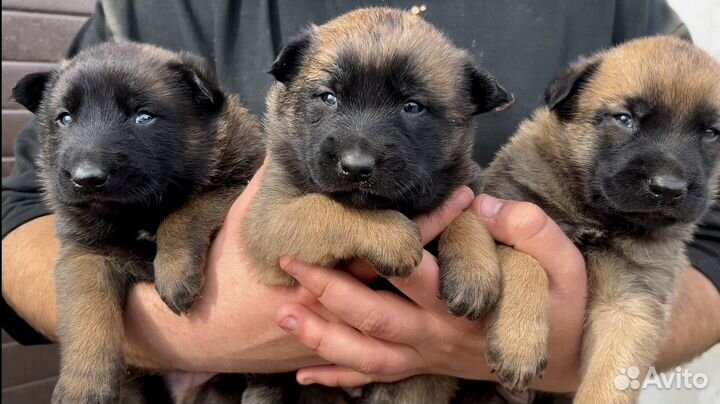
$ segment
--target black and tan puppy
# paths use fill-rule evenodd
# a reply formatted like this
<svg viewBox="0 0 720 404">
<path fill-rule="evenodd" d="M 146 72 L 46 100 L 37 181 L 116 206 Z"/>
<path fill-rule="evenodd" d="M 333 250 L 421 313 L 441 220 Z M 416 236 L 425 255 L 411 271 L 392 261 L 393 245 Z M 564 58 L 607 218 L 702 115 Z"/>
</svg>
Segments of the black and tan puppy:
<svg viewBox="0 0 720 404">
<path fill-rule="evenodd" d="M 453 190 L 465 184 L 479 190 L 479 167 L 471 160 L 475 133 L 474 116 L 507 104 L 511 98 L 492 76 L 474 66 L 467 52 L 457 48 L 435 28 L 421 18 L 399 10 L 381 8 L 355 10 L 320 26 L 313 26 L 285 46 L 270 70 L 277 80 L 268 95 L 266 127 L 269 144 L 270 163 L 262 187 L 242 229 L 247 252 L 256 266 L 261 280 L 274 285 L 290 285 L 294 281 L 278 267 L 278 258 L 286 254 L 307 263 L 328 266 L 353 258 L 364 258 L 384 277 L 407 277 L 421 260 L 423 247 L 413 218 L 439 206 Z M 439 260 L 443 269 L 442 292 L 454 314 L 477 318 L 491 308 L 499 295 L 500 276 L 495 253 L 481 254 L 495 244 L 477 218 L 465 213 L 445 233 L 439 241 Z M 383 393 L 393 403 L 446 403 L 454 392 L 454 382 L 437 377 L 426 382 L 407 381 L 405 387 L 373 392 L 379 401 Z M 484 251 L 475 245 L 488 245 Z M 474 285 L 473 291 L 463 285 Z"/>
<path fill-rule="evenodd" d="M 657 37 L 637 40 L 579 61 L 557 79 L 547 92 L 547 105 L 534 112 L 486 171 L 484 191 L 496 197 L 534 202 L 550 215 L 584 254 L 589 278 L 589 303 L 583 343 L 582 382 L 574 402 L 581 404 L 615 404 L 636 402 L 639 389 L 618 390 L 613 383 L 622 368 L 639 367 L 643 377 L 653 363 L 664 335 L 664 326 L 673 297 L 678 273 L 689 265 L 684 244 L 691 239 L 695 224 L 717 195 L 720 172 L 720 64 L 704 52 L 686 42 L 670 37 Z M 547 283 L 543 269 L 533 259 L 509 248 L 501 248 L 499 256 L 504 282 L 503 295 L 489 325 L 488 359 L 501 382 L 512 388 L 524 388 L 546 363 L 546 342 L 548 330 Z"/>
<path fill-rule="evenodd" d="M 63 246 L 56 266 L 61 352 L 61 373 L 53 397 L 53 403 L 113 403 L 118 401 L 118 387 L 123 375 L 123 308 L 128 289 L 134 282 L 152 280 L 157 234 L 158 252 L 155 271 L 156 288 L 175 312 L 187 311 L 202 285 L 201 267 L 211 239 L 232 202 L 263 160 L 264 150 L 259 125 L 234 96 L 226 96 L 201 61 L 187 54 L 177 54 L 149 45 L 125 43 L 103 45 L 83 51 L 51 72 L 26 75 L 13 90 L 14 99 L 36 114 L 41 130 L 40 174 L 47 202 L 58 218 L 57 234 Z"/>
</svg>

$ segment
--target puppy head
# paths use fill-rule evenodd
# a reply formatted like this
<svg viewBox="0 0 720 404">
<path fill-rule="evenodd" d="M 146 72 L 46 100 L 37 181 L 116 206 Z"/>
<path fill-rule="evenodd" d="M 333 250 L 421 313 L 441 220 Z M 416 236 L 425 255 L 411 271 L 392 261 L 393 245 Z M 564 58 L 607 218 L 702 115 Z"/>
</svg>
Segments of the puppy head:
<svg viewBox="0 0 720 404">
<path fill-rule="evenodd" d="M 547 95 L 547 102 L 562 130 L 564 152 L 581 173 L 588 203 L 606 213 L 647 227 L 692 222 L 699 218 L 715 196 L 718 186 L 720 150 L 720 64 L 704 52 L 688 43 L 671 37 L 652 37 L 634 41 L 581 61 L 573 66 L 552 85 Z"/>
<path fill-rule="evenodd" d="M 212 142 L 210 126 L 223 106 L 224 97 L 217 84 L 198 59 L 187 55 L 181 55 L 148 45 L 124 43 L 103 45 L 83 51 L 52 72 L 31 74 L 20 80 L 13 90 L 13 98 L 37 115 L 41 129 L 42 152 L 40 161 L 42 176 L 46 188 L 54 198 L 65 204 L 98 207 L 110 204 L 156 204 L 167 194 L 202 175 Z"/>
<path fill-rule="evenodd" d="M 359 207 L 396 207 L 412 204 L 411 211 L 427 210 L 444 197 L 453 185 L 455 170 L 471 158 L 474 133 L 473 116 L 507 104 L 511 98 L 488 72 L 475 68 L 467 53 L 455 47 L 437 30 L 421 18 L 399 10 L 373 8 L 354 11 L 320 26 L 314 26 L 286 45 L 270 70 L 277 80 L 268 99 L 268 132 L 274 145 L 271 151 L 303 189 L 327 194 L 349 205 Z"/>
</svg>

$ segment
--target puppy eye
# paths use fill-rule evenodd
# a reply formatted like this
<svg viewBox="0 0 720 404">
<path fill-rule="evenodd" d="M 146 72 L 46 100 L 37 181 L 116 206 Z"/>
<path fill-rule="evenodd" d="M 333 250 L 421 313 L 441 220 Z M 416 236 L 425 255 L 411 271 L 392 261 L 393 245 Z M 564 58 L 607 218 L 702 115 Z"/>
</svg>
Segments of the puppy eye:
<svg viewBox="0 0 720 404">
<path fill-rule="evenodd" d="M 65 126 L 71 125 L 70 124 L 74 121 L 69 113 L 63 113 L 58 116 L 57 121 L 60 125 Z"/>
<path fill-rule="evenodd" d="M 321 98 L 327 105 L 331 106 L 335 106 L 337 103 L 337 97 L 332 93 L 329 92 L 321 94 Z"/>
<path fill-rule="evenodd" d="M 141 112 L 136 115 L 135 119 L 135 123 L 140 124 L 148 124 L 154 120 L 154 116 L 148 113 L 144 112 Z"/>
<path fill-rule="evenodd" d="M 628 114 L 618 114 L 613 116 L 614 119 L 621 125 L 627 128 L 632 129 L 634 125 L 634 121 L 632 117 Z"/>
<path fill-rule="evenodd" d="M 423 105 L 415 101 L 407 101 L 403 106 L 403 111 L 410 114 L 417 114 L 423 111 L 425 108 Z"/>
<path fill-rule="evenodd" d="M 720 136 L 720 130 L 715 128 L 710 128 L 706 130 L 705 130 L 703 134 L 703 140 L 707 142 L 712 142 L 717 140 Z"/>
</svg>

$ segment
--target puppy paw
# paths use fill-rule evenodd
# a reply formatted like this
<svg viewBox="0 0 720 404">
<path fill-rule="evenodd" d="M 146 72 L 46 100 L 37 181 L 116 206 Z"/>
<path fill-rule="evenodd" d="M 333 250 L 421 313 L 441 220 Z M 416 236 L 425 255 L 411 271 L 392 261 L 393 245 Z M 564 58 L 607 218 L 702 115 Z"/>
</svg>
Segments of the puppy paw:
<svg viewBox="0 0 720 404">
<path fill-rule="evenodd" d="M 439 264 L 441 269 L 440 290 L 440 297 L 445 300 L 452 315 L 460 317 L 465 317 L 470 320 L 476 320 L 488 314 L 495 306 L 501 294 L 502 286 L 501 276 L 496 269 L 484 270 L 477 264 L 470 263 L 468 259 L 460 258 L 456 259 L 440 259 Z"/>
<path fill-rule="evenodd" d="M 88 380 L 70 380 L 66 377 L 61 376 L 54 389 L 51 401 L 52 404 L 112 404 L 117 403 L 119 399 L 116 388 L 91 382 Z"/>
<path fill-rule="evenodd" d="M 411 275 L 415 268 L 420 264 L 423 254 L 423 247 L 419 229 L 415 223 L 404 217 L 402 217 L 403 226 L 389 226 L 381 237 L 377 237 L 367 242 L 375 242 L 377 245 L 370 245 L 365 248 L 366 252 L 363 257 L 371 264 L 380 275 L 387 278 L 392 277 L 406 278 Z"/>
<path fill-rule="evenodd" d="M 162 299 L 171 310 L 179 315 L 188 312 L 200 294 L 203 282 L 203 271 L 202 260 L 194 259 L 190 254 L 182 252 L 178 252 L 173 257 L 168 254 L 162 254 L 159 252 L 156 257 L 154 262 L 155 272 L 155 287 Z"/>
<path fill-rule="evenodd" d="M 492 332 L 492 327 L 488 336 L 487 362 L 500 383 L 506 388 L 512 391 L 525 391 L 536 375 L 541 377 L 548 362 L 548 354 L 544 336 L 527 335 L 523 340 L 512 339 L 508 336 L 504 337 Z"/>
<path fill-rule="evenodd" d="M 472 213 L 463 213 L 452 225 L 448 227 L 439 240 L 438 251 L 438 262 L 441 271 L 440 288 L 440 295 L 447 303 L 451 314 L 474 320 L 484 316 L 494 308 L 502 292 L 502 279 L 494 240 L 485 227 Z"/>
</svg>

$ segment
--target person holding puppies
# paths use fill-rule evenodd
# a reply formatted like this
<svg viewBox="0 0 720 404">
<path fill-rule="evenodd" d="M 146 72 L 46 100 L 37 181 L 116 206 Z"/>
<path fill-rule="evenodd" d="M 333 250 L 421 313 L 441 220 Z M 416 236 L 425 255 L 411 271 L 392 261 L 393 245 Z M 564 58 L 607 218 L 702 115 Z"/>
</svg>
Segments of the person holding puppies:
<svg viewBox="0 0 720 404">
<path fill-rule="evenodd" d="M 139 285 L 131 291 L 126 322 L 125 354 L 127 362 L 156 368 L 206 371 L 271 372 L 335 363 L 345 368 L 319 367 L 299 371 L 300 382 L 348 386 L 377 381 L 394 381 L 419 373 L 447 374 L 470 379 L 494 380 L 483 360 L 484 332 L 476 324 L 450 316 L 438 296 L 438 267 L 427 252 L 413 276 L 396 284 L 413 302 L 369 290 L 364 284 L 374 276 L 366 267 L 353 268 L 353 275 L 284 261 L 284 269 L 304 287 L 279 290 L 258 285 L 237 240 L 239 222 L 247 214 L 263 170 L 235 203 L 213 245 L 202 297 L 188 318 L 179 318 L 165 307 L 151 285 Z M 539 96 L 555 74 L 577 56 L 638 36 L 664 32 L 683 33 L 683 26 L 663 1 L 648 0 L 589 5 L 557 1 L 538 6 L 531 2 L 454 2 L 451 8 L 444 2 L 426 2 L 425 17 L 443 30 L 497 75 L 518 100 L 511 110 L 481 119 L 475 159 L 484 165 L 511 134 L 516 124 L 538 105 Z M 301 2 L 275 3 L 268 9 L 244 9 L 229 1 L 201 2 L 130 1 L 99 3 L 98 11 L 79 35 L 70 52 L 116 38 L 154 42 L 174 50 L 186 49 L 208 58 L 225 88 L 240 94 L 253 112 L 259 113 L 271 78 L 265 72 L 283 43 L 309 21 L 322 22 L 360 5 L 350 2 L 320 10 Z M 419 220 L 424 241 L 432 239 L 468 207 L 482 219 L 495 239 L 535 258 L 548 273 L 551 296 L 550 364 L 543 380 L 536 381 L 531 387 L 560 393 L 577 389 L 580 336 L 585 309 L 586 282 L 583 258 L 555 223 L 535 205 L 479 196 L 462 189 L 437 211 Z M 21 135 L 16 146 L 18 162 L 14 174 L 3 182 L 3 327 L 22 342 L 34 343 L 55 339 L 56 318 L 51 268 L 57 253 L 57 242 L 52 235 L 53 217 L 41 204 L 32 161 L 37 153 L 36 131 L 32 126 Z M 670 320 L 669 335 L 658 361 L 660 367 L 673 365 L 701 353 L 720 339 L 720 295 L 717 290 L 720 211 L 714 207 L 705 219 L 689 251 L 693 267 L 681 276 L 679 297 Z M 339 324 L 341 320 L 364 331 L 364 335 L 345 333 Z M 396 6 L 409 9 L 414 3 L 400 2 Z M 192 15 L 199 24 L 187 22 Z"/>
</svg>

